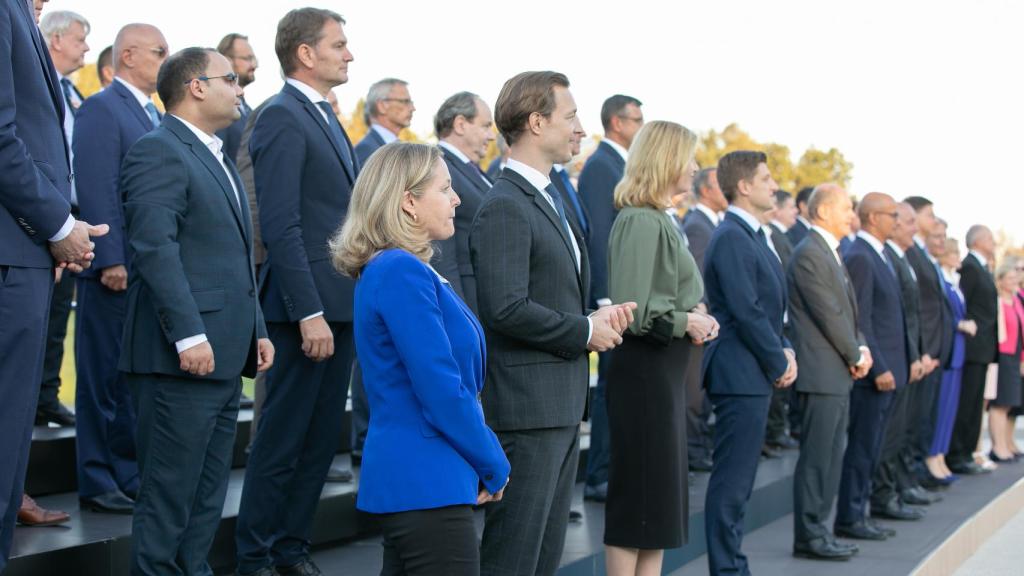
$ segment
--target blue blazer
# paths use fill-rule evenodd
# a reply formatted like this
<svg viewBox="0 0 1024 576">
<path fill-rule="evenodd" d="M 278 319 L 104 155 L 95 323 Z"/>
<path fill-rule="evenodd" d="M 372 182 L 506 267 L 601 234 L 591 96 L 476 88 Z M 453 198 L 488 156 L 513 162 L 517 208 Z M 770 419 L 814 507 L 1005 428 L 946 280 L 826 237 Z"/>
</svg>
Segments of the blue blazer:
<svg viewBox="0 0 1024 576">
<path fill-rule="evenodd" d="M 858 327 L 864 336 L 873 360 L 873 365 L 866 378 L 857 381 L 854 385 L 875 387 L 874 378 L 888 371 L 892 371 L 897 388 L 907 384 L 909 368 L 901 291 L 899 281 L 894 272 L 868 242 L 858 236 L 843 258 L 854 286 L 858 304 Z"/>
<path fill-rule="evenodd" d="M 614 189 L 624 175 L 625 161 L 608 143 L 601 142 L 585 163 L 578 180 L 578 191 L 589 218 L 589 236 L 587 240 L 587 248 L 591 264 L 591 293 L 590 306 L 595 309 L 597 300 L 608 298 L 608 245 L 610 233 L 617 211 L 614 207 L 613 195 Z"/>
<path fill-rule="evenodd" d="M 786 234 L 794 248 L 799 245 L 802 240 L 807 236 L 809 229 L 801 220 L 797 219 L 793 226 L 787 230 Z"/>
<path fill-rule="evenodd" d="M 359 167 L 364 166 L 366 162 L 369 158 L 376 150 L 385 145 L 383 137 L 370 126 L 367 133 L 364 137 L 354 148 Z"/>
<path fill-rule="evenodd" d="M 256 340 L 267 334 L 257 297 L 252 252 L 252 231 L 245 189 L 231 161 L 226 162 L 238 191 L 238 201 L 222 166 L 190 129 L 173 116 L 165 116 L 161 126 L 138 141 L 125 158 L 122 179 L 132 270 L 129 281 L 120 370 L 137 374 L 166 374 L 178 377 L 196 378 L 182 371 L 174 342 L 205 332 L 215 355 L 215 371 L 202 378 L 219 380 L 256 375 Z"/>
<path fill-rule="evenodd" d="M 388 513 L 474 503 L 481 483 L 493 494 L 505 485 L 511 467 L 496 436 L 486 424 L 479 398 L 484 383 L 486 350 L 482 326 L 453 290 L 432 270 L 407 251 L 392 249 L 380 253 L 366 265 L 357 284 L 354 326 L 355 344 L 363 374 L 371 415 L 364 449 L 357 508 L 372 513 Z"/>
<path fill-rule="evenodd" d="M 0 44 L 0 248 L 0 265 L 49 269 L 54 264 L 46 243 L 65 223 L 70 213 L 70 170 L 67 145 L 63 131 L 64 107 L 62 94 L 48 51 L 42 40 L 27 3 L 22 0 L 0 2 L 0 28 L 4 37 Z"/>
<path fill-rule="evenodd" d="M 783 321 L 787 296 L 785 278 L 777 259 L 769 250 L 764 239 L 735 214 L 729 212 L 715 230 L 705 256 L 704 273 L 705 290 L 710 312 L 720 323 L 719 337 L 708 346 L 703 358 L 703 382 L 711 394 L 768 395 L 773 392 L 773 383 L 785 373 L 788 364 L 783 349 L 792 347 L 783 334 Z"/>
<path fill-rule="evenodd" d="M 76 114 L 73 148 L 75 153 L 74 162 L 80 214 L 82 219 L 91 223 L 108 223 L 111 231 L 106 235 L 95 239 L 95 258 L 91 268 L 82 273 L 83 276 L 98 276 L 103 268 L 128 263 L 123 202 L 124 198 L 119 186 L 123 159 L 137 140 L 153 129 L 152 121 L 130 90 L 116 79 L 110 86 L 84 101 Z"/>
<path fill-rule="evenodd" d="M 320 109 L 293 86 L 287 84 L 269 102 L 256 119 L 250 142 L 261 236 L 268 252 L 260 278 L 261 303 L 267 322 L 296 322 L 322 310 L 327 322 L 351 322 L 354 281 L 337 272 L 332 266 L 327 242 L 345 218 L 358 166 L 348 166 L 330 134 Z M 346 136 L 344 144 L 353 158 L 351 146 Z"/>
</svg>

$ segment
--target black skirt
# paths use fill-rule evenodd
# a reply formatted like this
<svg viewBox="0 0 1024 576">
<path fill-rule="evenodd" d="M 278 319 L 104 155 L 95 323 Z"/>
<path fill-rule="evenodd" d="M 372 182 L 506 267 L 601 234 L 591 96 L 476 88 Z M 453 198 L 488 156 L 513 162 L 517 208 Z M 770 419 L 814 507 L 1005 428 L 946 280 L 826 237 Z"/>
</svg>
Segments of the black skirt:
<svg viewBox="0 0 1024 576">
<path fill-rule="evenodd" d="M 1015 408 L 1022 405 L 1022 383 L 1020 371 L 1021 348 L 1024 338 L 1018 337 L 1017 342 L 1017 349 L 1015 354 L 998 353 L 998 369 L 996 398 L 990 401 L 990 405 Z"/>
<path fill-rule="evenodd" d="M 667 549 L 680 547 L 687 541 L 688 502 L 685 382 L 687 361 L 693 345 L 686 339 L 673 339 L 668 346 L 655 344 L 638 337 L 625 335 L 623 343 L 612 352 L 607 378 L 606 398 L 610 444 L 610 459 L 604 542 L 613 546 L 644 549 Z"/>
</svg>

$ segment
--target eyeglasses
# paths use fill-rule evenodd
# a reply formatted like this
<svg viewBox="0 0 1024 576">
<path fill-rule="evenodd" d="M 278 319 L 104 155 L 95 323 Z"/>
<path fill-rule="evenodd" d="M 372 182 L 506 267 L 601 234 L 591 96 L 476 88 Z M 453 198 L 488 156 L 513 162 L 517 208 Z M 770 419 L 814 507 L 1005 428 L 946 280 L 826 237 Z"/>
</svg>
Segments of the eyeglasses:
<svg viewBox="0 0 1024 576">
<path fill-rule="evenodd" d="M 893 218 L 894 219 L 898 219 L 898 212 L 880 212 L 875 212 L 875 214 L 877 214 L 889 216 Z"/>
<path fill-rule="evenodd" d="M 223 75 L 210 77 L 205 75 L 199 76 L 195 78 L 187 80 L 184 84 L 190 84 L 194 80 L 205 81 L 209 81 L 214 79 L 223 78 L 231 84 L 237 84 L 239 78 L 238 74 L 233 72 Z"/>
<path fill-rule="evenodd" d="M 618 117 L 624 120 L 628 120 L 639 124 L 643 124 L 645 119 L 641 116 L 637 117 L 633 117 L 624 115 L 619 115 Z"/>
<path fill-rule="evenodd" d="M 386 98 L 382 101 L 391 102 L 396 102 L 405 105 L 413 105 L 413 100 L 408 98 L 401 98 L 403 99 L 395 98 Z"/>
<path fill-rule="evenodd" d="M 158 58 L 162 59 L 167 56 L 168 51 L 164 47 L 148 48 L 142 48 L 134 45 L 131 49 L 143 49 L 148 51 L 152 53 L 158 57 Z"/>
<path fill-rule="evenodd" d="M 233 56 L 232 59 L 240 60 L 248 63 L 253 64 L 257 63 L 257 57 L 254 55 L 250 55 L 248 56 Z"/>
</svg>

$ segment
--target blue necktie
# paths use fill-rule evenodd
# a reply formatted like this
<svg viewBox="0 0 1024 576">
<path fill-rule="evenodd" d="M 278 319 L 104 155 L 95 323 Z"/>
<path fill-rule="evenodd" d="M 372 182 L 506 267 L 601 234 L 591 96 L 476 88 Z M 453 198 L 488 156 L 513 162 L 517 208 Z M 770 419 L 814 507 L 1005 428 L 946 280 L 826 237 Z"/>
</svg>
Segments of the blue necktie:
<svg viewBox="0 0 1024 576">
<path fill-rule="evenodd" d="M 152 102 L 148 102 L 144 107 L 148 114 L 154 128 L 158 127 L 160 123 L 160 115 L 156 107 Z"/>
<path fill-rule="evenodd" d="M 493 184 L 486 174 L 479 165 L 475 162 L 471 161 L 467 161 L 467 164 L 471 165 L 479 174 L 485 183 L 486 182 L 491 187 Z"/>
<path fill-rule="evenodd" d="M 69 79 L 65 77 L 60 80 L 60 82 L 67 107 L 68 112 L 73 116 L 77 116 L 77 111 L 73 104 L 72 94 L 73 92 L 73 88 Z"/>
<path fill-rule="evenodd" d="M 888 255 L 883 250 L 882 255 L 883 260 L 892 274 L 898 278 L 896 271 L 893 264 Z"/>
<path fill-rule="evenodd" d="M 584 234 L 588 234 L 588 223 L 581 205 L 579 201 L 577 192 L 573 186 L 566 170 L 556 170 L 564 185 L 574 209 Z"/>
<path fill-rule="evenodd" d="M 329 103 L 326 100 L 316 103 L 325 113 L 327 117 L 327 121 L 331 134 L 341 153 L 346 166 L 354 176 L 354 171 L 352 157 L 340 124 Z"/>
</svg>

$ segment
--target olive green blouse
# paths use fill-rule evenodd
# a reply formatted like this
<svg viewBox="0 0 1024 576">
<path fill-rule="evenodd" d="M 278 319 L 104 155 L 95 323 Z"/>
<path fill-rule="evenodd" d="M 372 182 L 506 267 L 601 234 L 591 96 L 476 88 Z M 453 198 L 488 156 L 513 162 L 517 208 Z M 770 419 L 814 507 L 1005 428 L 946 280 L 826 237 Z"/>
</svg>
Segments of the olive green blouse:
<svg viewBox="0 0 1024 576">
<path fill-rule="evenodd" d="M 684 244 L 677 227 L 668 214 L 651 207 L 626 207 L 620 211 L 614 222 L 609 239 L 609 294 L 614 303 L 633 301 L 639 304 L 627 332 L 637 336 L 645 335 L 657 317 L 664 315 L 673 322 L 673 336 L 681 338 L 686 337 L 687 313 L 699 303 L 704 291 L 704 285 L 695 260 Z"/>
</svg>

